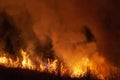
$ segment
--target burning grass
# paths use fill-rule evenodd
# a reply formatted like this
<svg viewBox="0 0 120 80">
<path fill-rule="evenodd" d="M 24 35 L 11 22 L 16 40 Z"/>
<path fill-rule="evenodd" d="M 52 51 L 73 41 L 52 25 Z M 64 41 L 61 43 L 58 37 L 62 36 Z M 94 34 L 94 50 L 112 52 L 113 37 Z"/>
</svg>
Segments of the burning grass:
<svg viewBox="0 0 120 80">
<path fill-rule="evenodd" d="M 120 79 L 119 75 L 120 77 L 119 71 L 116 67 L 112 66 L 106 62 L 105 61 L 103 57 L 100 57 L 97 53 L 92 59 L 91 57 L 91 61 L 89 58 L 85 57 L 84 57 L 80 59 L 79 60 L 79 61 L 73 63 L 73 65 L 69 65 L 63 61 L 58 58 L 57 58 L 53 60 L 48 58 L 47 60 L 43 60 L 37 55 L 31 53 L 29 54 L 21 49 L 19 53 L 21 53 L 16 56 L 16 58 L 13 58 L 13 56 L 4 53 L 0 55 L 0 65 L 1 65 L 8 68 L 17 68 L 25 70 L 25 69 L 30 70 L 32 70 L 42 73 L 46 72 L 44 73 L 54 74 L 54 76 L 66 78 L 66 77 L 72 79 L 89 80 L 101 80 L 99 79 L 106 80 L 118 80 Z M 65 78 L 64 80 L 66 80 Z"/>
</svg>

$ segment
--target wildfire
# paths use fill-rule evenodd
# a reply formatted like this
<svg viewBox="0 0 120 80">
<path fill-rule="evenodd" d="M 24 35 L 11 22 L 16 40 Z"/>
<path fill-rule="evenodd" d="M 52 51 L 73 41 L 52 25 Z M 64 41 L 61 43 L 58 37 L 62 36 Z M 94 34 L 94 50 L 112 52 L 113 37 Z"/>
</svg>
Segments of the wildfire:
<svg viewBox="0 0 120 80">
<path fill-rule="evenodd" d="M 33 58 L 33 56 L 36 56 L 32 54 L 29 54 L 21 49 L 20 52 L 20 56 L 16 56 L 16 59 L 13 59 L 13 57 L 11 55 L 3 53 L 0 56 L 0 65 L 7 67 L 18 68 L 26 69 L 35 70 L 42 72 L 46 71 L 48 72 L 57 74 L 60 70 L 60 74 L 62 75 L 66 74 L 71 76 L 72 77 L 80 77 L 80 76 L 85 74 L 88 68 L 94 73 L 95 73 L 100 77 L 103 79 L 104 79 L 104 77 L 108 76 L 111 69 L 115 70 L 116 68 L 108 64 L 103 57 L 99 56 L 97 53 L 90 59 L 86 57 L 82 57 L 79 61 L 74 62 L 72 66 L 67 65 L 67 63 L 61 62 L 60 63 L 59 59 L 51 60 L 52 59 L 47 59 L 47 62 L 41 60 L 40 57 Z"/>
</svg>

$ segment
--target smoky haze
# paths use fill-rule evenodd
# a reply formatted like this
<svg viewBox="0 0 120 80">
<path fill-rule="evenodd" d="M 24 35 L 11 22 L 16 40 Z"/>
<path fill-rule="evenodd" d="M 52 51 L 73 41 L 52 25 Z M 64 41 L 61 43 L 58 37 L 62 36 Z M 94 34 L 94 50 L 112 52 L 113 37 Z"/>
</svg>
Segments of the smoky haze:
<svg viewBox="0 0 120 80">
<path fill-rule="evenodd" d="M 120 10 L 119 12 L 120 7 L 120 5 L 119 7 L 120 1 L 118 0 L 97 0 L 99 1 L 93 0 L 83 0 L 85 1 L 79 0 L 18 0 L 20 1 L 12 0 L 1 0 L 0 2 L 1 18 L 6 19 L 3 15 L 7 14 L 6 15 L 11 17 L 13 19 L 7 19 L 9 24 L 13 23 L 15 25 L 4 25 L 7 26 L 11 26 L 7 28 L 2 27 L 4 26 L 2 22 L 1 21 L 0 26 L 1 30 L 0 35 L 3 34 L 0 38 L 1 40 L 5 41 L 4 44 L 0 44 L 5 46 L 2 48 L 9 52 L 15 53 L 14 47 L 19 44 L 18 49 L 22 47 L 23 48 L 29 51 L 34 51 L 41 52 L 40 54 L 43 56 L 49 53 L 49 50 L 54 52 L 50 52 L 51 53 L 53 53 L 66 61 L 70 61 L 70 58 L 74 58 L 73 62 L 77 60 L 81 57 L 85 55 L 89 56 L 92 55 L 98 50 L 100 55 L 102 55 L 111 63 L 117 66 L 120 66 L 120 59 L 119 61 L 120 53 L 119 49 L 120 45 L 120 31 L 119 33 L 120 27 L 120 22 L 119 24 L 120 18 Z M 11 46 L 6 46 L 9 44 Z M 15 38 L 15 40 L 11 40 Z M 11 32 L 8 31 L 11 30 Z M 7 44 L 6 42 L 7 39 Z M 17 43 L 19 42 L 20 44 Z M 10 47 L 12 46 L 13 48 Z M 46 53 L 41 53 L 44 52 Z"/>
</svg>

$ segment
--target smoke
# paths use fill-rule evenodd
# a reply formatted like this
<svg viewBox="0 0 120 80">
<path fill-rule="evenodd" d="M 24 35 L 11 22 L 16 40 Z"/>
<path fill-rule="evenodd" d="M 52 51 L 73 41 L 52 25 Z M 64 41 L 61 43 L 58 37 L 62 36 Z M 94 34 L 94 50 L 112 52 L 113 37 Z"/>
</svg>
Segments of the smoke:
<svg viewBox="0 0 120 80">
<path fill-rule="evenodd" d="M 5 11 L 3 11 L 0 16 L 1 16 L 1 22 L 0 31 L 1 29 L 0 34 L 0 41 L 4 43 L 3 44 L 2 46 L 4 46 L 3 50 L 12 54 L 19 52 L 18 51 L 18 49 L 22 48 L 24 45 L 21 44 L 25 44 L 24 43 L 21 37 L 20 38 L 20 33 L 21 31 L 16 27 L 15 26 L 13 23 L 13 22 L 10 16 L 7 15 Z"/>
<path fill-rule="evenodd" d="M 25 45 L 25 47 L 26 51 L 36 51 L 36 53 L 40 53 L 42 55 L 40 56 L 45 56 L 50 53 L 53 53 L 63 59 L 67 62 L 74 62 L 78 60 L 83 56 L 91 57 L 97 51 L 99 51 L 99 54 L 104 56 L 109 62 L 117 66 L 120 66 L 120 59 L 119 61 L 120 53 L 119 49 L 120 45 L 120 36 L 119 29 L 120 23 L 119 25 L 120 15 L 119 17 L 120 12 L 118 12 L 119 8 L 119 4 L 120 2 L 117 0 L 112 1 L 104 0 L 97 0 L 99 1 L 91 0 L 86 0 L 82 1 L 78 0 L 29 0 L 14 1 L 16 0 L 8 1 L 1 0 L 1 9 L 6 9 L 7 13 L 12 16 L 13 20 L 13 22 L 9 21 L 10 26 L 12 26 L 7 29 L 10 30 L 12 27 L 12 30 L 8 36 L 6 32 L 9 32 L 8 30 L 1 34 L 5 34 L 7 35 L 9 39 L 1 37 L 2 41 L 8 42 L 4 44 L 5 49 L 9 49 L 8 47 L 10 47 L 10 49 L 11 50 L 5 50 L 9 52 L 16 53 L 11 48 L 11 44 L 12 45 L 19 45 L 18 48 L 22 47 L 23 49 Z M 13 39 L 15 38 L 15 41 L 10 40 Z M 5 45 L 10 45 L 10 46 L 6 46 Z M 1 33 L 4 28 L 0 30 L 2 30 Z M 19 35 L 22 37 L 18 37 Z M 16 38 L 18 39 L 17 41 Z"/>
<path fill-rule="evenodd" d="M 35 34 L 33 30 L 33 22 L 31 16 L 26 9 L 22 9 L 24 8 L 20 6 L 15 7 L 17 6 L 14 6 L 10 7 L 12 6 L 8 7 L 10 8 L 6 7 L 1 11 L 0 16 L 1 21 L 0 24 L 1 24 L 0 27 L 0 41 L 2 46 L 1 49 L 2 52 L 8 53 L 12 55 L 17 55 L 20 51 L 22 49 L 28 52 L 29 53 L 35 53 L 39 55 L 40 55 L 40 57 L 45 59 L 49 58 L 54 59 L 53 50 L 51 48 L 53 47 L 51 43 L 51 39 L 47 36 L 46 37 L 47 42 L 44 43 L 46 44 L 42 44 L 43 40 L 39 41 Z"/>
</svg>

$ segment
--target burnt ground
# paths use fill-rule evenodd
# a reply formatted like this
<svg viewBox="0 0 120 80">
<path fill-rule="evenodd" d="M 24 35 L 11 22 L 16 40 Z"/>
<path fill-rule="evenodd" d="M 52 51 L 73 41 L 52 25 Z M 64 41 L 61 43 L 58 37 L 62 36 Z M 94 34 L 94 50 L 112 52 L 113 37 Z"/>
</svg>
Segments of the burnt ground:
<svg viewBox="0 0 120 80">
<path fill-rule="evenodd" d="M 79 78 L 72 78 L 66 75 L 65 76 L 55 75 L 53 72 L 53 74 L 45 72 L 40 72 L 33 70 L 24 69 L 16 68 L 8 68 L 1 66 L 0 67 L 0 80 L 102 80 L 100 79 L 95 75 L 91 74 L 91 72 L 89 71 L 83 76 Z M 120 74 L 119 76 L 113 75 L 109 76 L 111 77 L 104 79 L 107 80 L 120 80 Z"/>
<path fill-rule="evenodd" d="M 7 68 L 0 66 L 0 80 L 101 80 L 99 79 L 98 78 L 94 76 L 94 77 L 89 74 L 89 73 L 83 77 L 79 78 L 71 78 L 68 76 L 61 76 L 52 74 L 45 72 L 40 72 L 26 69 L 12 68 Z"/>
</svg>

